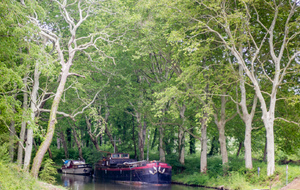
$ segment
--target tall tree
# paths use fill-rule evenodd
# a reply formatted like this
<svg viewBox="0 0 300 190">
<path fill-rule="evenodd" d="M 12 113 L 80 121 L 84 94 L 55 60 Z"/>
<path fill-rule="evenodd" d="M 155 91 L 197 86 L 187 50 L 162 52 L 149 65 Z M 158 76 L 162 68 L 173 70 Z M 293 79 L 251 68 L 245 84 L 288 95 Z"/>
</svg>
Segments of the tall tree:
<svg viewBox="0 0 300 190">
<path fill-rule="evenodd" d="M 46 136 L 39 148 L 33 161 L 33 165 L 31 172 L 34 177 L 38 177 L 38 172 L 40 168 L 42 160 L 52 141 L 56 122 L 56 114 L 68 77 L 72 75 L 81 76 L 81 75 L 70 71 L 71 66 L 74 64 L 74 59 L 76 52 L 86 50 L 91 47 L 96 47 L 95 50 L 102 53 L 97 47 L 97 44 L 99 40 L 109 41 L 105 35 L 107 34 L 99 28 L 90 33 L 82 33 L 80 29 L 87 21 L 91 22 L 99 17 L 95 15 L 101 12 L 105 2 L 101 4 L 97 4 L 93 1 L 80 1 L 68 4 L 67 0 L 61 2 L 57 0 L 55 2 L 60 11 L 60 18 L 62 17 L 64 22 L 68 24 L 68 26 L 60 29 L 65 29 L 69 32 L 65 33 L 68 39 L 66 39 L 56 33 L 56 31 L 43 25 L 39 24 L 38 18 L 30 17 L 31 21 L 36 24 L 40 31 L 37 33 L 53 42 L 61 68 L 61 73 L 58 86 L 52 103 Z M 93 28 L 97 28 L 96 24 Z"/>
<path fill-rule="evenodd" d="M 298 21 L 297 19 L 299 6 L 297 2 L 292 0 L 286 1 L 266 1 L 262 0 L 256 1 L 217 1 L 213 3 L 206 0 L 192 2 L 197 6 L 190 6 L 189 2 L 183 0 L 175 5 L 178 14 L 184 14 L 185 17 L 195 23 L 190 29 L 193 31 L 193 36 L 205 33 L 213 35 L 209 39 L 221 45 L 219 47 L 229 52 L 233 56 L 236 63 L 241 65 L 245 74 L 251 82 L 254 88 L 258 99 L 261 105 L 262 117 L 266 131 L 267 141 L 267 155 L 268 159 L 267 174 L 270 175 L 274 174 L 275 168 L 274 124 L 278 87 L 284 84 L 289 85 L 284 79 L 289 69 L 293 69 L 296 65 L 295 58 L 299 55 L 298 46 L 298 40 L 299 34 L 297 29 Z M 243 44 L 242 53 L 240 50 L 240 44 Z M 272 88 L 261 88 L 266 85 Z"/>
</svg>

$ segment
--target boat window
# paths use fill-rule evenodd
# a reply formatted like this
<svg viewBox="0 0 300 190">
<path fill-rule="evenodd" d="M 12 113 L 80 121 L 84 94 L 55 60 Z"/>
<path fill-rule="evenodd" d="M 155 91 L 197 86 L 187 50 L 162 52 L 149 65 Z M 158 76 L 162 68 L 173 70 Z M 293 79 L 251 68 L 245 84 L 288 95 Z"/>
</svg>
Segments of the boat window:
<svg viewBox="0 0 300 190">
<path fill-rule="evenodd" d="M 114 154 L 113 153 L 112 158 L 118 158 L 119 156 L 119 154 Z"/>
<path fill-rule="evenodd" d="M 125 158 L 129 157 L 129 155 L 127 154 L 123 154 L 122 157 Z"/>
</svg>

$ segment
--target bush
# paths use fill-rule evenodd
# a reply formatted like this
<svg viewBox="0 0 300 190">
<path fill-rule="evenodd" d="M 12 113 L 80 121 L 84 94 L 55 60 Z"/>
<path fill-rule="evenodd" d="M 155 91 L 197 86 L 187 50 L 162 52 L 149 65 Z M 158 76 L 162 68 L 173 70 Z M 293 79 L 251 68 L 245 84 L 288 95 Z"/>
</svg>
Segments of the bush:
<svg viewBox="0 0 300 190">
<path fill-rule="evenodd" d="M 43 168 L 39 175 L 40 179 L 48 183 L 54 184 L 56 182 L 55 175 L 57 175 L 57 171 L 55 167 L 54 166 L 53 167 L 54 163 L 51 159 L 46 159 L 43 165 Z"/>
<path fill-rule="evenodd" d="M 4 163 L 8 163 L 10 161 L 10 157 L 8 151 L 8 145 L 9 144 L 5 143 L 1 145 L 0 148 L 0 158 L 3 164 Z"/>
</svg>

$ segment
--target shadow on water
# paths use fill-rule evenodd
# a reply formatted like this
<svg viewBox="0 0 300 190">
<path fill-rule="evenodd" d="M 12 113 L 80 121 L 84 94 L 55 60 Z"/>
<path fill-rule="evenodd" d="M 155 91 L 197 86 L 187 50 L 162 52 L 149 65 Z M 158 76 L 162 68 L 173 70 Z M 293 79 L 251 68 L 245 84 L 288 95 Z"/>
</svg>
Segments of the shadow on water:
<svg viewBox="0 0 300 190">
<path fill-rule="evenodd" d="M 71 190 L 209 190 L 205 188 L 195 187 L 183 186 L 179 185 L 159 186 L 150 186 L 144 185 L 140 186 L 132 185 L 127 185 L 115 183 L 114 182 L 95 180 L 93 177 L 89 176 L 77 175 L 65 174 L 61 174 L 57 176 L 57 183 L 55 184 L 63 186 Z"/>
</svg>

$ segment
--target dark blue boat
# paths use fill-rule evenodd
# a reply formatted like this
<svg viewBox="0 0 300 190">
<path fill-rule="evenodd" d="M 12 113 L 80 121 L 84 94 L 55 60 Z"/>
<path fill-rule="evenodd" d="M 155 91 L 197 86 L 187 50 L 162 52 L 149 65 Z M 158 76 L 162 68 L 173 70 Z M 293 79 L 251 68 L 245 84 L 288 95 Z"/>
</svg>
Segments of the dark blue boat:
<svg viewBox="0 0 300 190">
<path fill-rule="evenodd" d="M 95 178 L 111 180 L 123 183 L 136 184 L 141 184 L 162 185 L 167 185 L 171 184 L 172 167 L 169 164 L 158 161 L 137 161 L 129 158 L 129 154 L 125 153 L 113 153 L 109 154 L 101 160 L 96 163 L 94 172 Z"/>
</svg>

